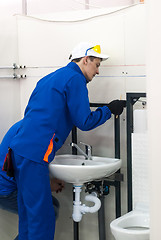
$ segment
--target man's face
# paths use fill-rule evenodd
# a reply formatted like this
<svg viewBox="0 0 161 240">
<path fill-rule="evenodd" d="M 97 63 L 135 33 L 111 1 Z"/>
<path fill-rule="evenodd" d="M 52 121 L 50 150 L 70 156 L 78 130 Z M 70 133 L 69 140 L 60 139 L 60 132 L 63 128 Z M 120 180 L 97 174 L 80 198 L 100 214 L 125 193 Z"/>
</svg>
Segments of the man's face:
<svg viewBox="0 0 161 240">
<path fill-rule="evenodd" d="M 86 57 L 85 61 L 86 61 L 85 67 L 84 70 L 84 75 L 86 78 L 88 82 L 92 81 L 93 77 L 97 74 L 99 74 L 99 69 L 101 61 L 101 59 L 99 58 L 94 58 L 92 62 L 89 57 Z"/>
</svg>

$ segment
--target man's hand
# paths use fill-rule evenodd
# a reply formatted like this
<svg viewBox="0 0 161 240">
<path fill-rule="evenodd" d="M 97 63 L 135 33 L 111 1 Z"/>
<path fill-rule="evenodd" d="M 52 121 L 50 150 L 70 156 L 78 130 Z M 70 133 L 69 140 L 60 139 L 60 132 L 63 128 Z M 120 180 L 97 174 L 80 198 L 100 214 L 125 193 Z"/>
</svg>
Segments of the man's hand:
<svg viewBox="0 0 161 240">
<path fill-rule="evenodd" d="M 111 101 L 108 105 L 107 103 L 107 106 L 110 110 L 112 114 L 116 115 L 120 115 L 123 111 L 124 107 L 126 107 L 126 100 L 115 100 Z"/>
<path fill-rule="evenodd" d="M 50 181 L 51 191 L 52 193 L 53 191 L 57 193 L 60 192 L 61 192 L 65 185 L 64 181 L 54 178 L 53 177 Z"/>
</svg>

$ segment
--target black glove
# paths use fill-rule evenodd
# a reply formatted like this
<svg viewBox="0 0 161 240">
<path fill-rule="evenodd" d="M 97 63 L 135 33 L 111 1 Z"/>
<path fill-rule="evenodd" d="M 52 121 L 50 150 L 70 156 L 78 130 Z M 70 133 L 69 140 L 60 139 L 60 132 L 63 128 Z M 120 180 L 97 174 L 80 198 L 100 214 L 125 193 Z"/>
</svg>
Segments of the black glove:
<svg viewBox="0 0 161 240">
<path fill-rule="evenodd" d="M 126 100 L 114 100 L 108 104 L 107 105 L 107 106 L 110 110 L 112 114 L 116 115 L 120 115 L 123 111 L 123 108 L 126 107 Z"/>
</svg>

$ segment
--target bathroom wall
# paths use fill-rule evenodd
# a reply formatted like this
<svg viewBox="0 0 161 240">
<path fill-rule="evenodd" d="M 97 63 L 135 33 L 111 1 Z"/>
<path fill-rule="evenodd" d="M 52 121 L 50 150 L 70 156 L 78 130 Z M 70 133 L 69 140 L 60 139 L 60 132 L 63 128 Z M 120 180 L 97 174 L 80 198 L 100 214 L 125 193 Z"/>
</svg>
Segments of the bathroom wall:
<svg viewBox="0 0 161 240">
<path fill-rule="evenodd" d="M 0 142 L 4 135 L 11 125 L 19 119 L 21 115 L 20 110 L 20 79 L 13 79 L 13 74 L 19 72 L 12 70 L 13 63 L 19 63 L 18 58 L 17 32 L 17 26 L 16 19 L 12 17 L 3 17 L 3 19 L 1 15 L 0 20 L 0 56 L 1 54 L 0 63 Z M 17 226 L 18 224 L 16 215 L 9 213 L 0 209 L 0 239 L 7 240 L 13 239 L 17 231 Z M 6 67 L 3 70 L 2 67 Z"/>
<path fill-rule="evenodd" d="M 106 52 L 110 57 L 108 61 L 102 63 L 100 70 L 100 74 L 88 85 L 90 102 L 108 102 L 116 98 L 125 100 L 126 92 L 137 92 L 146 91 L 145 83 L 146 79 L 145 72 L 145 10 L 144 5 L 138 5 L 112 14 L 108 14 L 108 10 L 88 11 L 82 11 L 63 15 L 63 22 L 61 14 L 54 14 L 50 22 L 51 16 L 47 18 L 49 21 L 42 20 L 23 16 L 13 16 L 11 20 L 5 21 L 6 28 L 6 32 L 4 49 L 9 51 L 2 54 L 6 57 L 6 62 L 2 61 L 1 65 L 12 65 L 13 61 L 26 66 L 22 73 L 27 75 L 27 79 L 9 79 L 0 81 L 1 101 L 0 100 L 2 114 L 0 114 L 2 118 L 1 133 L 1 138 L 8 127 L 14 122 L 21 118 L 30 95 L 37 81 L 46 74 L 64 65 L 68 62 L 68 58 L 74 45 L 81 41 L 87 40 L 100 42 L 102 46 L 102 52 Z M 93 146 L 93 154 L 103 156 L 114 157 L 113 116 L 107 123 L 93 131 L 85 132 L 78 131 L 78 141 L 87 142 Z M 69 240 L 73 238 L 73 224 L 71 216 L 72 212 L 72 185 L 66 184 L 65 190 L 60 194 L 56 195 L 61 203 L 60 216 L 57 223 L 55 240 L 62 240 L 65 238 Z M 80 238 L 84 240 L 89 239 L 98 240 L 98 230 L 97 213 L 95 214 L 88 214 L 84 216 L 80 224 Z M 121 171 L 124 175 L 124 181 L 122 184 L 122 214 L 126 212 L 126 130 L 126 110 L 121 117 L 121 157 L 123 160 L 123 165 Z M 113 238 L 110 233 L 109 224 L 115 217 L 114 194 L 114 188 L 110 187 L 110 194 L 106 198 L 106 217 L 107 239 L 112 240 Z M 4 217 L 1 221 L 3 228 L 8 217 L 17 220 L 12 224 L 16 227 L 18 218 L 2 211 Z M 69 136 L 65 145 L 58 153 L 64 153 L 72 151 L 67 144 L 72 140 Z M 14 70 L 7 70 L 6 74 L 12 74 Z M 15 39 L 7 44 L 6 39 Z M 7 101 L 5 101 L 5 91 L 6 93 Z M 82 203 L 83 199 L 84 193 L 82 193 Z M 11 44 L 11 51 L 8 49 Z"/>
<path fill-rule="evenodd" d="M 18 64 L 18 59 L 17 30 L 16 19 L 12 17 L 2 17 L 4 18 L 0 18 L 0 29 L 3 29 L 3 33 L 1 30 L 0 33 L 0 49 L 1 53 L 0 64 L 0 139 L 1 141 L 2 137 L 9 127 L 20 118 L 20 80 L 14 79 L 12 78 L 13 74 L 18 72 L 12 69 L 13 64 L 16 63 Z M 9 76 L 9 78 L 5 77 Z"/>
<path fill-rule="evenodd" d="M 65 12 L 70 11 L 75 11 L 87 9 L 86 10 L 92 9 L 107 8 L 119 6 L 125 6 L 139 3 L 140 2 L 144 0 L 113 0 L 109 1 L 103 0 L 67 0 L 69 1 L 63 0 L 58 0 L 60 1 L 52 0 L 45 0 L 47 1 L 41 0 L 1 0 L 0 5 L 0 17 L 9 15 L 27 13 L 27 15 L 40 14 L 46 14 L 65 11 Z"/>
<path fill-rule="evenodd" d="M 161 87 L 161 83 L 160 78 L 161 80 L 160 62 L 161 48 L 160 44 L 161 40 L 161 31 L 158 31 L 160 25 L 161 17 L 160 12 L 161 6 L 161 2 L 158 0 L 154 1 L 150 0 L 151 1 L 147 1 L 147 20 L 148 24 L 147 39 L 147 47 L 148 51 L 147 56 L 147 71 L 148 77 L 147 81 L 148 119 L 148 147 L 149 167 L 149 171 L 150 185 L 149 183 L 150 191 L 150 226 L 151 230 L 150 235 L 150 240 L 161 239 L 160 223 L 161 209 L 160 211 L 161 195 L 161 190 L 160 186 L 161 180 L 161 176 L 160 172 L 161 166 L 160 156 L 161 130 L 161 124 L 160 126 L 161 118 L 161 110 L 159 106 L 161 105 L 160 91 Z"/>
</svg>

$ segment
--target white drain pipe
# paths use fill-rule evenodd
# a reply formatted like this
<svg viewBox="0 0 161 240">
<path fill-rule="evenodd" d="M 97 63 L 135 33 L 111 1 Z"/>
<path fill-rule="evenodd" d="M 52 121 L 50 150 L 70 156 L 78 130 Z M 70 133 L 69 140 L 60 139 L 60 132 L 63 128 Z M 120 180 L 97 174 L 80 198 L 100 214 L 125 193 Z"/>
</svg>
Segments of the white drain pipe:
<svg viewBox="0 0 161 240">
<path fill-rule="evenodd" d="M 82 190 L 81 187 L 83 186 L 74 186 L 75 197 L 75 201 L 73 203 L 73 212 L 72 216 L 74 221 L 76 222 L 80 222 L 82 218 L 82 214 L 88 213 L 93 213 L 97 212 L 100 208 L 101 206 L 101 202 L 98 198 L 96 194 L 97 193 L 93 193 L 86 196 L 85 199 L 87 201 L 93 202 L 94 204 L 94 206 L 90 207 L 86 206 L 85 204 L 81 205 L 80 196 L 80 194 Z"/>
</svg>

